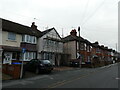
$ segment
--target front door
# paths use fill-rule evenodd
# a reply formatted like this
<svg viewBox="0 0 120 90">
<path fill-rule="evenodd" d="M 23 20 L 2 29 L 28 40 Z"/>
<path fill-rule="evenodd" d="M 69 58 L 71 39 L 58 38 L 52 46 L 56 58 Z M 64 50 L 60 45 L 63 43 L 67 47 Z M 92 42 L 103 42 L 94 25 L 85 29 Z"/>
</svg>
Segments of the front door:
<svg viewBox="0 0 120 90">
<path fill-rule="evenodd" d="M 4 55 L 3 64 L 8 64 L 6 63 L 11 64 L 12 56 L 12 52 L 5 52 Z"/>
</svg>

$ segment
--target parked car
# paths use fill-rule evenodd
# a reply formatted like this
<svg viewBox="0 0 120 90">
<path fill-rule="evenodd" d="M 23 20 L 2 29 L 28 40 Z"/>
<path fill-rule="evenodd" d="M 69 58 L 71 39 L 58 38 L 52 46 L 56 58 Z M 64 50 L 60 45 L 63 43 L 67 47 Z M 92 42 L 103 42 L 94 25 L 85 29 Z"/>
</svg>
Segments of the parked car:
<svg viewBox="0 0 120 90">
<path fill-rule="evenodd" d="M 79 67 L 79 62 L 71 61 L 70 64 L 71 67 Z"/>
<path fill-rule="evenodd" d="M 74 59 L 70 61 L 69 64 L 71 67 L 79 67 L 80 65 L 80 60 L 78 59 Z"/>
<path fill-rule="evenodd" d="M 30 60 L 30 62 L 26 63 L 24 66 L 25 71 L 31 71 L 36 73 L 37 74 L 41 72 L 46 72 L 50 73 L 53 69 L 53 67 L 52 63 L 48 60 L 41 60 L 37 59 L 34 59 Z"/>
</svg>

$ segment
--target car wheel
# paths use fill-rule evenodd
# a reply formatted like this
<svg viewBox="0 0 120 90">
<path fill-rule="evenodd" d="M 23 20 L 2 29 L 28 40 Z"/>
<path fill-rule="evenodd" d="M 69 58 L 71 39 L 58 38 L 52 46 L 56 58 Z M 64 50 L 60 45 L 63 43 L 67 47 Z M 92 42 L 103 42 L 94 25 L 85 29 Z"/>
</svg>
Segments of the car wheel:
<svg viewBox="0 0 120 90">
<path fill-rule="evenodd" d="M 36 68 L 35 73 L 38 74 L 39 74 L 39 70 L 40 69 Z"/>
</svg>

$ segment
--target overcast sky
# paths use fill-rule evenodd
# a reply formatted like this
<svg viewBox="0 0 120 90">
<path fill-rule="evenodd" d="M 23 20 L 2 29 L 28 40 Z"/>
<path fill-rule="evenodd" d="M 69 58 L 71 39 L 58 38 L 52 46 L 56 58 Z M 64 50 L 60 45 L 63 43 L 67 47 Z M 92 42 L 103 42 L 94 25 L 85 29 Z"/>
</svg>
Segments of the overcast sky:
<svg viewBox="0 0 120 90">
<path fill-rule="evenodd" d="M 73 28 L 77 29 L 79 25 L 81 28 L 81 36 L 87 39 L 92 42 L 98 41 L 101 44 L 99 45 L 104 45 L 109 47 L 110 48 L 116 49 L 116 43 L 118 43 L 118 1 L 120 0 L 0 0 L 0 17 L 8 20 L 12 21 L 28 26 L 30 26 L 33 21 L 35 22 L 38 27 L 38 29 L 42 31 L 46 29 L 47 27 L 50 28 L 55 27 L 61 36 L 62 34 L 62 28 L 63 30 L 64 38 L 67 34 L 68 36 L 70 32 Z"/>
</svg>

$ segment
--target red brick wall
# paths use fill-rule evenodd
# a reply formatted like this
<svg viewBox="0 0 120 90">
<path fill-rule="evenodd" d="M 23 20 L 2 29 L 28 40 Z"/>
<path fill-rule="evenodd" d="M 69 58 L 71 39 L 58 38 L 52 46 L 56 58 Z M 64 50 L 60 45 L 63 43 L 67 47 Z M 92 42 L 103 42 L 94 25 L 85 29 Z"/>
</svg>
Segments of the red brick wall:
<svg viewBox="0 0 120 90">
<path fill-rule="evenodd" d="M 2 73 L 4 73 L 12 76 L 13 78 L 14 79 L 18 79 L 20 76 L 20 65 L 15 65 L 3 64 L 2 67 Z"/>
</svg>

